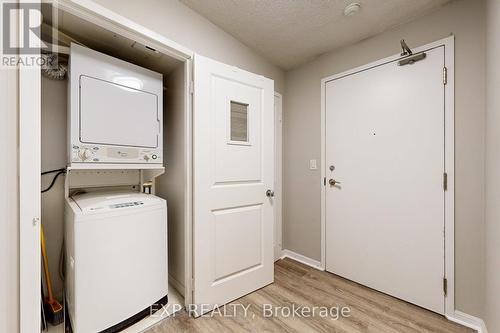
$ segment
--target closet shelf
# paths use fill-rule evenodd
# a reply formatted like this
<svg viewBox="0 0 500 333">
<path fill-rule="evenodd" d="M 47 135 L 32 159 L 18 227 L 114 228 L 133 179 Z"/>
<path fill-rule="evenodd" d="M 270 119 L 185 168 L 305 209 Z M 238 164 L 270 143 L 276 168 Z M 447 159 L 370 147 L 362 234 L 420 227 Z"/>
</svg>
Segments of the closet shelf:
<svg viewBox="0 0 500 333">
<path fill-rule="evenodd" d="M 76 164 L 72 163 L 67 166 L 67 170 L 131 170 L 129 169 L 138 170 L 159 170 L 164 171 L 166 167 L 156 164 L 157 165 L 152 164 L 148 165 L 149 164 L 102 164 L 82 163 Z"/>
</svg>

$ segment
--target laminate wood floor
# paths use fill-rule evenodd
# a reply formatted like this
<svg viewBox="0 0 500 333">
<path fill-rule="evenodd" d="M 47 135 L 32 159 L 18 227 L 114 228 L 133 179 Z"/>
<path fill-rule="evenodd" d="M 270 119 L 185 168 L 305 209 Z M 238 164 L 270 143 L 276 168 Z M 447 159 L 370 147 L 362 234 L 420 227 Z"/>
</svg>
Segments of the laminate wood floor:
<svg viewBox="0 0 500 333">
<path fill-rule="evenodd" d="M 307 333 L 305 332 L 380 333 L 447 332 L 454 333 L 465 332 L 469 333 L 474 331 L 451 322 L 442 316 L 347 280 L 330 273 L 319 271 L 289 259 L 283 259 L 275 263 L 275 282 L 235 301 L 225 308 L 227 314 L 233 317 L 225 317 L 216 312 L 196 319 L 189 317 L 185 311 L 164 320 L 146 332 L 151 333 L 184 332 L 295 332 Z M 291 317 L 285 312 L 276 316 L 268 317 L 270 306 L 290 308 L 294 305 L 305 307 L 348 307 L 351 315 L 335 319 L 335 310 L 332 316 L 322 317 L 323 313 L 317 311 L 315 317 Z M 264 311 L 263 304 L 268 304 L 268 312 Z M 243 306 L 248 308 L 246 315 Z"/>
</svg>

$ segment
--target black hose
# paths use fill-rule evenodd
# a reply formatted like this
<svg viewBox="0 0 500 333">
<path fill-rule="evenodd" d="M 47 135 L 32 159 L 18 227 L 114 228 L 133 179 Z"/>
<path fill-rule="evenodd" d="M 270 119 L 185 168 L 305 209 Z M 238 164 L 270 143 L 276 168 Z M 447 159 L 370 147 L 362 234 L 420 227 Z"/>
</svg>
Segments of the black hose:
<svg viewBox="0 0 500 333">
<path fill-rule="evenodd" d="M 61 169 L 56 169 L 48 171 L 42 172 L 41 175 L 50 174 L 48 173 L 53 173 L 61 171 L 65 171 L 67 169 L 63 168 L 59 168 Z"/>
<path fill-rule="evenodd" d="M 54 177 L 52 181 L 49 186 L 45 189 L 40 192 L 43 193 L 44 193 L 48 191 L 52 188 L 56 181 L 59 175 L 67 173 L 65 169 L 60 169 L 58 170 L 54 170 L 43 172 L 42 175 L 50 173 L 58 172 Z"/>
</svg>

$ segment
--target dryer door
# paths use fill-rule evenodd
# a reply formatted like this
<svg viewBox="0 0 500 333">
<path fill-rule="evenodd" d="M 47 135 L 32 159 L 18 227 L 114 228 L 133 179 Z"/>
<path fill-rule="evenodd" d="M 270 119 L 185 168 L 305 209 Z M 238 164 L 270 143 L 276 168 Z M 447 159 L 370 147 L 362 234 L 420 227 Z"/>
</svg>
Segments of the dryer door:
<svg viewBox="0 0 500 333">
<path fill-rule="evenodd" d="M 84 143 L 154 148 L 158 148 L 161 127 L 159 113 L 158 95 L 127 87 L 111 82 L 82 75 L 80 79 L 80 140 Z"/>
</svg>

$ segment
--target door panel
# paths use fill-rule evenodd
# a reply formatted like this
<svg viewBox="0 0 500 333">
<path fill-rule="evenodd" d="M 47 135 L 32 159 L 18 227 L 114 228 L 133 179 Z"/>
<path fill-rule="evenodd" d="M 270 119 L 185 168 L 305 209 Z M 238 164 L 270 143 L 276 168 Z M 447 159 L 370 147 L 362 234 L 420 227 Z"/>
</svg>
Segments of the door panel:
<svg viewBox="0 0 500 333">
<path fill-rule="evenodd" d="M 215 130 L 215 173 L 216 185 L 230 182 L 262 182 L 262 125 L 263 97 L 261 88 L 249 85 L 244 82 L 235 82 L 229 78 L 219 77 L 212 78 L 215 108 L 219 112 L 214 112 Z M 232 114 L 234 104 L 241 106 L 235 113 L 245 108 L 246 117 L 237 123 Z M 246 141 L 234 139 L 242 139 L 246 137 Z M 243 122 L 246 126 L 242 128 Z"/>
<path fill-rule="evenodd" d="M 263 220 L 262 215 L 262 205 L 253 205 L 255 206 L 232 208 L 221 210 L 214 212 L 215 248 L 215 281 L 217 282 L 236 273 L 250 269 L 263 264 L 262 255 L 262 224 Z M 227 250 L 232 248 L 232 252 Z"/>
<path fill-rule="evenodd" d="M 443 183 L 444 159 L 444 88 L 442 76 L 444 64 L 444 51 L 442 47 L 427 52 L 427 58 L 412 65 L 398 66 L 395 61 L 334 80 L 326 84 L 326 198 L 326 270 L 439 313 L 444 313 L 444 297 L 442 283 L 444 275 L 444 196 Z M 341 182 L 332 186 L 329 179 Z"/>
<path fill-rule="evenodd" d="M 273 282 L 273 236 L 274 214 L 273 199 L 266 196 L 266 191 L 272 188 L 274 180 L 274 120 L 273 103 L 274 85 L 272 80 L 196 55 L 195 59 L 194 76 L 194 157 L 194 292 L 195 315 L 200 315 L 218 305 L 222 305 Z"/>
</svg>

